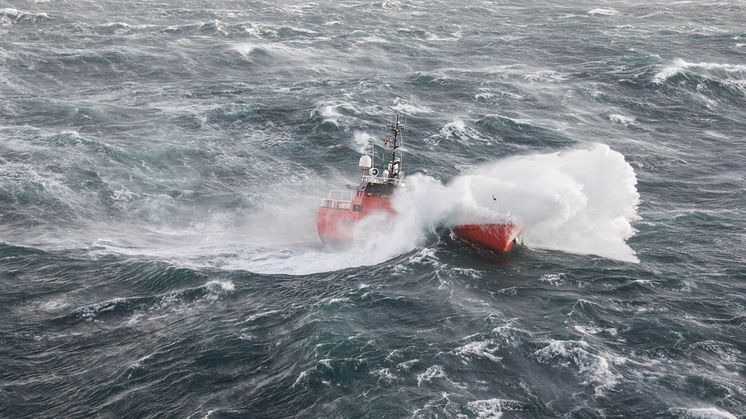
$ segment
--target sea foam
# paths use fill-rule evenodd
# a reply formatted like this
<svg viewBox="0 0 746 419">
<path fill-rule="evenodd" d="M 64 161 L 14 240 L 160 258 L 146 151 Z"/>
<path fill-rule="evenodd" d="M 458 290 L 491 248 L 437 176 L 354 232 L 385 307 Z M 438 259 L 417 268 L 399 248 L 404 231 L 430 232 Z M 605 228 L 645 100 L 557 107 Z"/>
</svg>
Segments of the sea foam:
<svg viewBox="0 0 746 419">
<path fill-rule="evenodd" d="M 740 73 L 742 74 L 746 74 L 746 65 L 721 63 L 698 62 L 698 63 L 688 62 L 682 59 L 677 58 L 669 65 L 661 69 L 653 78 L 653 82 L 657 84 L 662 84 L 670 78 L 685 71 L 690 71 L 705 72 L 709 71 L 732 75 Z"/>
<path fill-rule="evenodd" d="M 340 250 L 316 245 L 315 218 L 317 199 L 299 199 L 297 195 L 279 193 L 294 198 L 292 202 L 269 203 L 257 213 L 245 215 L 246 225 L 232 233 L 224 232 L 188 240 L 180 235 L 178 246 L 164 244 L 156 248 L 96 247 L 99 251 L 153 256 L 188 266 L 212 266 L 263 273 L 302 274 L 333 271 L 358 266 L 378 264 L 419 248 L 461 224 L 513 222 L 521 228 L 520 242 L 531 249 L 546 249 L 593 255 L 629 262 L 638 262 L 634 250 L 625 242 L 636 233 L 632 224 L 638 217 L 636 212 L 639 199 L 634 171 L 621 154 L 602 144 L 590 144 L 560 152 L 516 156 L 494 161 L 472 169 L 444 184 L 432 176 L 417 174 L 407 177 L 405 186 L 394 196 L 392 204 L 398 214 L 386 231 L 380 231 L 379 225 L 386 222 L 383 214 L 369 215 L 355 225 L 354 236 L 358 238 L 350 247 Z"/>
<path fill-rule="evenodd" d="M 446 184 L 430 176 L 418 174 L 408 177 L 404 188 L 394 197 L 393 206 L 399 214 L 386 232 L 376 231 L 376 226 L 384 221 L 384 215 L 370 215 L 356 224 L 354 235 L 362 239 L 343 251 L 316 248 L 275 250 L 269 249 L 242 252 L 242 259 L 228 266 L 263 273 L 304 274 L 342 269 L 357 266 L 378 264 L 425 245 L 429 239 L 437 236 L 460 224 L 514 222 L 522 229 L 520 240 L 529 248 L 558 250 L 578 254 L 590 254 L 630 262 L 638 262 L 634 251 L 626 242 L 635 232 L 631 222 L 636 221 L 639 198 L 634 171 L 621 154 L 602 144 L 590 144 L 583 147 L 553 153 L 516 156 L 488 163 L 456 177 Z M 312 228 L 313 217 L 309 216 L 307 231 Z M 313 208 L 305 212 L 312 214 Z"/>
<path fill-rule="evenodd" d="M 609 8 L 597 8 L 587 12 L 588 15 L 593 16 L 612 16 L 617 14 L 618 12 L 617 10 Z"/>
<path fill-rule="evenodd" d="M 445 185 L 431 177 L 417 174 L 409 178 L 406 191 L 395 198 L 394 205 L 400 215 L 397 221 L 395 235 L 405 242 L 405 237 L 423 239 L 423 235 L 440 227 L 450 228 L 461 224 L 514 222 L 521 227 L 523 243 L 532 248 L 552 249 L 582 254 L 592 254 L 625 261 L 637 261 L 635 253 L 626 242 L 635 232 L 631 223 L 638 218 L 637 211 L 639 200 L 634 171 L 621 154 L 602 144 L 592 144 L 585 147 L 557 153 L 527 155 L 508 158 L 484 165 L 457 177 Z"/>
</svg>

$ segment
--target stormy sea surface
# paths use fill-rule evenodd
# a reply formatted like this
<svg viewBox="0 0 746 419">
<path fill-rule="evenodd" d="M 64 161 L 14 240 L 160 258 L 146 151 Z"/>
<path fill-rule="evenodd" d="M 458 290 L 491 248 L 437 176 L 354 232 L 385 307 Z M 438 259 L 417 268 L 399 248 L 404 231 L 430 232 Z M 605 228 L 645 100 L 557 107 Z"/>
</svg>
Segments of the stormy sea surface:
<svg viewBox="0 0 746 419">
<path fill-rule="evenodd" d="M 554 2 L 466 1 L 222 1 L 0 0 L 0 417 L 570 417 L 607 416 L 733 418 L 746 416 L 746 4 L 741 1 Z M 328 191 L 357 183 L 359 154 L 386 135 L 385 127 L 396 110 L 407 117 L 403 160 L 408 183 L 394 200 L 401 217 L 393 230 L 343 249 L 324 248 L 316 233 L 315 210 Z M 498 256 L 455 241 L 448 229 L 461 222 L 516 220 L 524 230 L 514 251 Z"/>
</svg>

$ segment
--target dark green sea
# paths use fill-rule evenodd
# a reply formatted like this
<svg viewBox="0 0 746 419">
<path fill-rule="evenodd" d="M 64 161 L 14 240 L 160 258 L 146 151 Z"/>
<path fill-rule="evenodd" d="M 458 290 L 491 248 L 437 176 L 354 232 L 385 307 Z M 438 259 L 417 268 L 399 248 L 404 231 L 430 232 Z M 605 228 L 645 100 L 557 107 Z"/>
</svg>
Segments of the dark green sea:
<svg viewBox="0 0 746 419">
<path fill-rule="evenodd" d="M 0 0 L 0 417 L 209 418 L 361 417 L 466 418 L 604 417 L 737 418 L 746 416 L 746 7 L 744 1 L 566 1 L 222 1 Z M 323 247 L 316 233 L 315 210 L 328 191 L 358 182 L 358 157 L 368 144 L 379 144 L 394 111 L 407 117 L 403 154 L 406 186 L 394 200 L 400 217 L 392 230 L 344 249 Z M 509 254 L 495 255 L 459 242 L 448 232 L 455 224 L 500 219 L 516 220 L 524 233 Z"/>
</svg>

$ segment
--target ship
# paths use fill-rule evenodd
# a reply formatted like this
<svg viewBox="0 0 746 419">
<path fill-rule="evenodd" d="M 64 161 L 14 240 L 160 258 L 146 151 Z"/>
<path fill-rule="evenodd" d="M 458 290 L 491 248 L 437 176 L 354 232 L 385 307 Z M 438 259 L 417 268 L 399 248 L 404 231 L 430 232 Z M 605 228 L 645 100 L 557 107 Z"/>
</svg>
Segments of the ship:
<svg viewBox="0 0 746 419">
<path fill-rule="evenodd" d="M 372 227 L 384 231 L 391 228 L 397 213 L 391 204 L 394 194 L 405 187 L 401 150 L 404 126 L 402 115 L 396 113 L 392 119 L 389 127 L 390 135 L 383 139 L 384 152 L 380 169 L 374 165 L 375 147 L 370 148 L 359 158 L 360 182 L 356 185 L 347 185 L 346 189 L 329 191 L 327 197 L 322 199 L 317 212 L 316 220 L 318 235 L 323 243 L 337 247 L 346 246 L 358 240 L 365 240 L 367 231 Z M 449 227 L 451 237 L 476 247 L 489 250 L 496 253 L 504 253 L 510 251 L 521 229 L 513 222 L 499 223 L 465 224 Z M 362 221 L 375 219 L 372 224 Z"/>
</svg>

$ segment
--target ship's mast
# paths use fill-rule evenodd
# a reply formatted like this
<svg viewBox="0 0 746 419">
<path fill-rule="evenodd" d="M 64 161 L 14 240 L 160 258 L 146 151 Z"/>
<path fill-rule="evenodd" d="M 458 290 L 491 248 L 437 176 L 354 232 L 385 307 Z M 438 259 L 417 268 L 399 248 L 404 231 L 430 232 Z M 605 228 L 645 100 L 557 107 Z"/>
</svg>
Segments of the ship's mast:
<svg viewBox="0 0 746 419">
<path fill-rule="evenodd" d="M 401 153 L 396 151 L 401 146 L 404 128 L 404 118 L 398 113 L 396 113 L 389 128 L 392 133 L 392 138 L 383 142 L 391 150 L 391 159 L 388 165 L 389 178 L 394 178 L 401 170 L 402 163 L 401 162 Z"/>
</svg>

